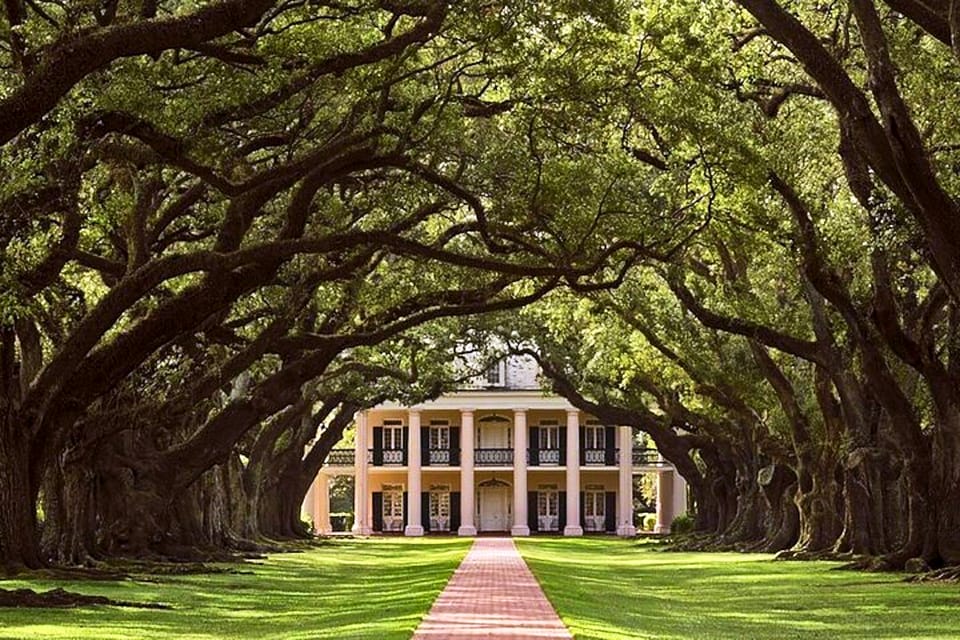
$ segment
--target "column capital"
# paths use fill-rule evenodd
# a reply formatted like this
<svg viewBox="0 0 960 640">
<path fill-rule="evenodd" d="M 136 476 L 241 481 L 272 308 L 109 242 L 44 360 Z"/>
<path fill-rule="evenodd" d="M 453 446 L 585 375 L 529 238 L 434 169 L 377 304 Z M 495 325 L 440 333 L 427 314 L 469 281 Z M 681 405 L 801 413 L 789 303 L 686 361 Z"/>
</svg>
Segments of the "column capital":
<svg viewBox="0 0 960 640">
<path fill-rule="evenodd" d="M 519 408 L 515 408 L 513 409 L 514 415 L 523 414 L 524 414 L 528 413 L 529 409 L 525 407 L 521 407 Z"/>
<path fill-rule="evenodd" d="M 409 416 L 410 415 L 420 415 L 423 411 L 420 409 L 411 408 L 407 410 Z"/>
<path fill-rule="evenodd" d="M 580 412 L 580 410 L 576 408 L 567 408 L 566 412 L 568 416 L 579 416 Z"/>
<path fill-rule="evenodd" d="M 461 416 L 463 416 L 469 415 L 471 416 L 475 413 L 475 409 L 471 408 L 464 408 L 460 409 L 460 411 Z"/>
</svg>

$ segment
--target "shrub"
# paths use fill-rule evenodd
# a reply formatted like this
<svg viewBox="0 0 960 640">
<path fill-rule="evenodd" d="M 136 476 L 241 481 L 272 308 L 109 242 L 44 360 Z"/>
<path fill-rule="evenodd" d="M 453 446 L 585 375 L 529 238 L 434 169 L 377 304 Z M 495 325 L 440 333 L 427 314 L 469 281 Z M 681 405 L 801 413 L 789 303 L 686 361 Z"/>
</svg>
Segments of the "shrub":
<svg viewBox="0 0 960 640">
<path fill-rule="evenodd" d="M 671 524 L 671 533 L 678 534 L 682 534 L 692 532 L 694 525 L 694 517 L 690 514 L 684 514 L 675 518 Z"/>
<path fill-rule="evenodd" d="M 643 531 L 654 531 L 657 521 L 657 517 L 655 513 L 648 513 L 644 515 L 642 526 Z"/>
</svg>

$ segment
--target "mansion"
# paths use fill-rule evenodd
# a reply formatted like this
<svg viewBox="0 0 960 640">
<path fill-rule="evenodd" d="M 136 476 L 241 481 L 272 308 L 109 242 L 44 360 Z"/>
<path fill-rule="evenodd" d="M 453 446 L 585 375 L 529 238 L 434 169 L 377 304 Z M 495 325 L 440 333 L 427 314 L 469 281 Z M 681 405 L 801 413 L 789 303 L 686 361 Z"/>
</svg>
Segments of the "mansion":
<svg viewBox="0 0 960 640">
<path fill-rule="evenodd" d="M 635 536 L 633 500 L 634 473 L 655 473 L 657 478 L 657 533 L 668 533 L 672 519 L 686 511 L 686 483 L 673 467 L 653 451 L 634 448 L 632 428 L 601 423 L 557 396 L 545 395 L 538 385 L 536 364 L 529 359 L 512 357 L 489 370 L 470 387 L 409 407 L 388 402 L 357 414 L 354 449 L 333 449 L 307 495 L 304 506 L 318 533 L 330 533 L 328 478 L 343 474 L 355 475 L 354 534 L 393 533 L 415 536 L 439 532 L 461 535 L 494 532 L 523 536 L 535 533 L 553 533 L 574 536 L 586 533 L 614 533 L 621 536 Z"/>
</svg>

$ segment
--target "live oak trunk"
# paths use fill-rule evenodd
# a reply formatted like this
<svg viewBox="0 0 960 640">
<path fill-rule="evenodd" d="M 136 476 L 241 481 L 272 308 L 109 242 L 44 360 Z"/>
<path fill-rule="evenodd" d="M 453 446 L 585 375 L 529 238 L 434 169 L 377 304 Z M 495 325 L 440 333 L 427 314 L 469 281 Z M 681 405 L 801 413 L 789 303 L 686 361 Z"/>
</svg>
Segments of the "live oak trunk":
<svg viewBox="0 0 960 640">
<path fill-rule="evenodd" d="M 30 456 L 29 444 L 25 435 L 25 430 L 8 403 L 0 399 L 0 567 L 11 569 L 22 568 L 39 568 L 42 564 L 39 552 L 36 513 L 36 494 L 31 488 L 29 460 Z"/>
</svg>

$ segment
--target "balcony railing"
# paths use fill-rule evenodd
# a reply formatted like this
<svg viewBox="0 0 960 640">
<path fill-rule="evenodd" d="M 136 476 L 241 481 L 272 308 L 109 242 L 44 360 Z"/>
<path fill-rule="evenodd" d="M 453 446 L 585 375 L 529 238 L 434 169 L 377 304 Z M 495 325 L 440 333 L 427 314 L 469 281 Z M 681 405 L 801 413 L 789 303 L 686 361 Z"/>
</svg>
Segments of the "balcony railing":
<svg viewBox="0 0 960 640">
<path fill-rule="evenodd" d="M 617 450 L 609 451 L 612 454 L 611 459 L 608 459 L 608 450 L 604 448 L 588 448 L 584 450 L 584 455 L 583 464 L 588 465 L 612 465 L 616 464 Z"/>
<path fill-rule="evenodd" d="M 513 464 L 513 449 L 507 448 L 479 448 L 475 450 L 475 466 L 509 466 Z"/>
<path fill-rule="evenodd" d="M 428 464 L 431 466 L 436 466 L 451 465 L 451 452 L 449 448 L 435 449 L 430 448 L 428 454 Z"/>
<path fill-rule="evenodd" d="M 355 454 L 354 449 L 334 449 L 329 452 L 325 463 L 330 466 L 353 466 L 355 462 Z"/>
<path fill-rule="evenodd" d="M 391 464 L 402 465 L 404 461 L 404 457 L 405 449 L 382 449 L 383 457 L 383 465 Z"/>
<path fill-rule="evenodd" d="M 669 462 L 661 459 L 659 453 L 654 449 L 635 449 L 633 452 L 633 465 L 671 466 Z"/>
<path fill-rule="evenodd" d="M 539 449 L 537 453 L 539 457 L 537 461 L 539 465 L 557 465 L 561 464 L 561 450 L 557 448 L 558 449 Z"/>
</svg>

